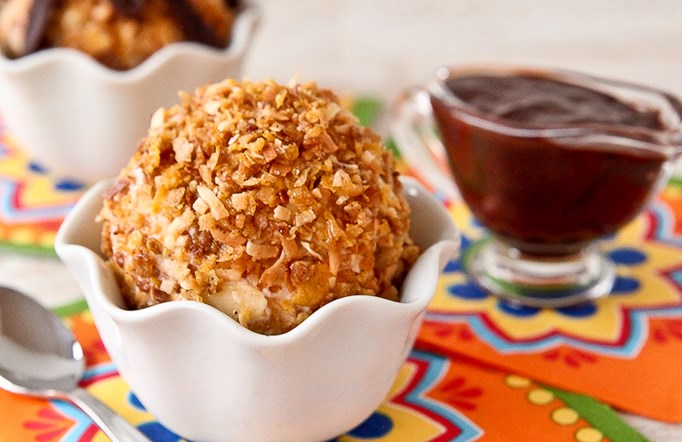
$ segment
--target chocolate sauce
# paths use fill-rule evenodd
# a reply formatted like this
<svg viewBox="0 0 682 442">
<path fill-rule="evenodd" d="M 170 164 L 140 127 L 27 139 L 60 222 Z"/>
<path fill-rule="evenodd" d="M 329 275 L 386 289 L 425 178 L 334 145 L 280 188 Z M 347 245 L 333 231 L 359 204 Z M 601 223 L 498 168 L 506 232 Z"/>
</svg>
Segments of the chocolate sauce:
<svg viewBox="0 0 682 442">
<path fill-rule="evenodd" d="M 509 76 L 475 75 L 450 79 L 446 84 L 455 96 L 482 112 L 504 120 L 535 128 L 539 127 L 576 126 L 588 124 L 601 124 L 631 126 L 658 129 L 662 128 L 658 112 L 648 109 L 637 109 L 611 96 L 595 90 L 546 78 L 525 75 Z"/>
<path fill-rule="evenodd" d="M 576 146 L 574 141 L 567 143 L 564 139 L 513 135 L 470 124 L 461 115 L 467 111 L 432 96 L 433 112 L 448 154 L 452 171 L 463 198 L 476 217 L 492 231 L 525 253 L 558 255 L 570 253 L 586 242 L 614 231 L 632 219 L 648 200 L 661 176 L 665 155 L 654 150 L 629 150 L 614 143 L 595 142 Z M 508 77 L 472 76 L 450 79 L 446 84 L 453 94 L 487 119 L 516 128 L 604 127 L 626 129 L 632 127 L 662 129 L 658 113 L 652 110 L 642 110 L 595 90 L 545 78 L 517 75 Z"/>
</svg>

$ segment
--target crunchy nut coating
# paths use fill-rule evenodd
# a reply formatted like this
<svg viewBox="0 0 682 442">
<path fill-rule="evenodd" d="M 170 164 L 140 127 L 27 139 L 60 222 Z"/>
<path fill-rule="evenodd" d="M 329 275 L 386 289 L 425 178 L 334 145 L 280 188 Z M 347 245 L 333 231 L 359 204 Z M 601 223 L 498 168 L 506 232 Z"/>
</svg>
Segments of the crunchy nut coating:
<svg viewBox="0 0 682 442">
<path fill-rule="evenodd" d="M 282 86 L 272 81 L 256 82 L 229 80 L 199 88 L 194 95 L 181 94 L 182 104 L 155 112 L 148 134 L 106 195 L 100 218 L 103 222 L 103 253 L 108 256 L 131 308 L 139 308 L 170 300 L 191 299 L 214 305 L 250 329 L 265 334 L 279 334 L 293 328 L 321 306 L 337 298 L 352 295 L 374 295 L 396 300 L 404 274 L 420 252 L 408 236 L 409 212 L 391 153 L 384 148 L 378 135 L 358 125 L 357 119 L 341 106 L 336 95 L 311 83 Z"/>
</svg>

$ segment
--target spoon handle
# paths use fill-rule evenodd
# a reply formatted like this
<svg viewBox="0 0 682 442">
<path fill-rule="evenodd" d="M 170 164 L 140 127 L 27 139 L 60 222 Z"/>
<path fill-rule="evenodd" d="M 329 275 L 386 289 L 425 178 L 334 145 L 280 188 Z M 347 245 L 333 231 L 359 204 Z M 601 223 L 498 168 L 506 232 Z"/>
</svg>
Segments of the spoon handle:
<svg viewBox="0 0 682 442">
<path fill-rule="evenodd" d="M 113 442 L 150 442 L 147 437 L 110 408 L 82 388 L 76 388 L 68 393 L 68 399 L 86 413 Z"/>
</svg>

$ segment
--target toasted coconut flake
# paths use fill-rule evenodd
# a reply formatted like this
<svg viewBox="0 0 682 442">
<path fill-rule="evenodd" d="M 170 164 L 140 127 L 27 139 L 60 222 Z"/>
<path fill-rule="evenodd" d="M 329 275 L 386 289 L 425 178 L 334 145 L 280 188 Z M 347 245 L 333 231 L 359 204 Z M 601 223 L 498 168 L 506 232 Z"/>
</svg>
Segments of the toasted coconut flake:
<svg viewBox="0 0 682 442">
<path fill-rule="evenodd" d="M 277 205 L 274 210 L 273 213 L 274 218 L 281 221 L 289 221 L 291 218 L 291 211 L 287 208 L 281 205 Z"/>
<path fill-rule="evenodd" d="M 233 268 L 225 269 L 218 268 L 216 271 L 216 275 L 221 279 L 227 281 L 236 281 L 242 279 L 243 269 L 237 268 Z"/>
<path fill-rule="evenodd" d="M 277 94 L 275 98 L 276 109 L 277 108 L 281 108 L 286 98 L 288 93 L 288 89 L 281 89 Z"/>
<path fill-rule="evenodd" d="M 216 220 L 219 220 L 229 216 L 229 213 L 221 201 L 217 197 L 208 187 L 202 185 L 198 185 L 197 190 L 199 196 L 208 206 L 213 216 Z"/>
<path fill-rule="evenodd" d="M 230 235 L 226 232 L 217 226 L 212 226 L 208 229 L 213 239 L 221 243 L 227 243 L 230 239 Z"/>
<path fill-rule="evenodd" d="M 213 182 L 213 176 L 212 171 L 207 165 L 203 164 L 198 167 L 199 174 L 203 182 L 207 185 L 211 185 Z"/>
<path fill-rule="evenodd" d="M 208 205 L 203 199 L 199 198 L 197 199 L 196 199 L 192 207 L 194 211 L 201 215 L 205 214 L 209 209 Z"/>
<path fill-rule="evenodd" d="M 174 281 L 167 279 L 163 279 L 160 284 L 160 290 L 168 294 L 172 294 L 174 290 L 176 285 L 175 281 Z"/>
<path fill-rule="evenodd" d="M 308 209 L 302 212 L 298 213 L 295 217 L 295 223 L 298 227 L 299 226 L 313 222 L 316 218 L 316 215 L 313 209 L 309 208 Z"/>
<path fill-rule="evenodd" d="M 217 164 L 218 164 L 220 153 L 220 151 L 215 151 L 210 157 L 206 165 L 209 170 L 211 171 L 215 170 Z"/>
<path fill-rule="evenodd" d="M 169 191 L 166 197 L 166 204 L 170 207 L 172 207 L 180 205 L 183 199 L 185 192 L 185 188 L 177 188 Z"/>
<path fill-rule="evenodd" d="M 151 118 L 150 127 L 151 130 L 160 129 L 163 125 L 165 121 L 166 109 L 162 107 L 156 110 L 153 114 Z"/>
<path fill-rule="evenodd" d="M 231 198 L 230 198 L 232 205 L 237 211 L 242 212 L 246 211 L 249 207 L 251 200 L 252 202 L 253 196 L 247 191 L 245 192 L 235 193 L 231 195 Z"/>
<path fill-rule="evenodd" d="M 288 89 L 293 89 L 298 87 L 298 84 L 300 80 L 300 72 L 295 72 L 295 73 L 289 81 L 288 85 Z"/>
<path fill-rule="evenodd" d="M 173 149 L 175 153 L 175 158 L 177 162 L 190 162 L 191 160 L 192 153 L 194 149 L 194 145 L 185 138 L 181 137 L 173 140 Z"/>
<path fill-rule="evenodd" d="M 210 115 L 214 115 L 218 113 L 219 110 L 221 105 L 220 101 L 211 101 L 204 104 L 203 108 L 206 113 Z"/>
<path fill-rule="evenodd" d="M 329 250 L 328 254 L 329 258 L 329 267 L 331 275 L 335 276 L 337 275 L 340 268 L 341 263 L 340 260 L 340 254 L 339 256 L 338 250 Z"/>
<path fill-rule="evenodd" d="M 324 259 L 321 255 L 314 250 L 313 249 L 310 243 L 305 241 L 301 241 L 301 244 L 304 249 L 311 255 L 320 260 Z"/>
<path fill-rule="evenodd" d="M 352 183 L 351 179 L 347 172 L 339 168 L 334 175 L 332 185 L 335 187 L 343 187 L 350 186 Z"/>
<path fill-rule="evenodd" d="M 324 115 L 326 120 L 329 121 L 333 120 L 338 113 L 342 111 L 342 107 L 336 103 L 332 102 L 330 102 L 324 109 Z"/>
<path fill-rule="evenodd" d="M 361 266 L 362 259 L 362 255 L 356 254 L 352 254 L 350 258 L 350 267 L 352 271 L 356 273 L 360 273 L 362 271 Z"/>
<path fill-rule="evenodd" d="M 338 147 L 331 137 L 327 132 L 323 132 L 320 137 L 322 142 L 325 147 L 327 152 L 334 152 L 338 150 Z"/>
<path fill-rule="evenodd" d="M 308 178 L 309 170 L 310 169 L 305 169 L 298 177 L 294 183 L 293 182 L 293 187 L 302 187 L 306 182 Z"/>
<path fill-rule="evenodd" d="M 283 252 L 281 252 L 277 260 L 269 267 L 264 270 L 259 279 L 259 284 L 269 287 L 272 287 L 282 283 L 286 278 L 286 254 Z M 283 291 L 279 291 L 280 294 Z"/>
<path fill-rule="evenodd" d="M 188 229 L 190 225 L 194 222 L 195 216 L 193 212 L 189 210 L 185 210 L 182 215 L 173 219 L 168 226 L 164 239 L 164 246 L 169 249 L 174 247 L 177 239 L 180 235 Z"/>
<path fill-rule="evenodd" d="M 274 258 L 278 256 L 280 252 L 280 247 L 274 245 L 262 244 L 258 244 L 252 240 L 248 240 L 246 244 L 246 253 L 250 256 L 257 260 L 260 260 Z"/>
</svg>

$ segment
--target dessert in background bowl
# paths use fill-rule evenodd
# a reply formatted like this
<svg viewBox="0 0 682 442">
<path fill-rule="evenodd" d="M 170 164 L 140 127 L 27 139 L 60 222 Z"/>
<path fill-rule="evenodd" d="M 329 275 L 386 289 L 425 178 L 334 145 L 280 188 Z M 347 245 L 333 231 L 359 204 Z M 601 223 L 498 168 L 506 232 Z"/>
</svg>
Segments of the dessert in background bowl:
<svg viewBox="0 0 682 442">
<path fill-rule="evenodd" d="M 336 95 L 311 83 L 282 86 L 270 81 L 256 83 L 229 80 L 199 88 L 194 95 L 183 94 L 181 104 L 156 112 L 147 136 L 117 178 L 95 184 L 66 218 L 56 237 L 55 249 L 81 285 L 103 341 L 118 368 L 147 409 L 172 431 L 193 440 L 328 440 L 361 424 L 384 400 L 417 335 L 426 308 L 436 289 L 441 269 L 459 251 L 458 233 L 443 206 L 415 181 L 398 177 L 393 159 L 375 134 L 340 106 Z"/>
<path fill-rule="evenodd" d="M 177 101 L 177 90 L 187 90 L 231 76 L 238 76 L 258 22 L 260 12 L 256 4 L 244 0 L 233 6 L 216 0 L 201 2 L 192 0 L 174 1 L 149 0 L 144 1 L 94 0 L 44 1 L 8 0 L 0 11 L 0 115 L 9 132 L 32 158 L 56 173 L 89 182 L 116 175 L 131 155 L 139 139 L 144 136 L 152 113 L 160 106 L 169 105 Z"/>
</svg>

